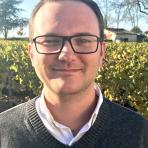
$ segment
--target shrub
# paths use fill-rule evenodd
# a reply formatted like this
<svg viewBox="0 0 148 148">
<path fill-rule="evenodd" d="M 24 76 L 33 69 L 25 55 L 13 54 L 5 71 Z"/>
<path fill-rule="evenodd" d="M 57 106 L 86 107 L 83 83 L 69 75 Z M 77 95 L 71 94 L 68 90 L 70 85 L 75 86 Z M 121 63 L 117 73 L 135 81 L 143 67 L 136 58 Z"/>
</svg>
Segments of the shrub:
<svg viewBox="0 0 148 148">
<path fill-rule="evenodd" d="M 96 78 L 96 82 L 100 85 L 103 91 L 105 97 L 111 100 L 136 110 L 144 116 L 148 118 L 148 43 L 107 43 L 106 48 L 106 56 L 103 67 L 98 73 Z M 39 94 L 41 90 L 42 86 L 41 82 L 38 79 L 35 73 L 27 54 L 27 47 L 28 41 L 6 41 L 2 40 L 0 43 L 0 93 L 1 91 L 3 96 L 5 91 L 8 95 L 21 94 L 27 97 L 30 96 Z"/>
<path fill-rule="evenodd" d="M 99 72 L 96 78 L 96 82 L 100 84 L 104 93 L 105 97 L 109 98 L 109 99 L 124 105 L 133 108 L 145 116 L 148 117 L 148 44 L 146 43 L 108 43 L 107 45 L 106 52 L 106 56 L 103 68 L 101 72 Z"/>
<path fill-rule="evenodd" d="M 2 92 L 2 93 L 10 96 L 10 95 L 15 94 L 13 95 L 23 94 L 27 96 L 28 95 L 32 95 L 32 93 L 37 94 L 39 90 L 40 86 L 40 83 L 37 78 L 33 68 L 27 54 L 27 46 L 28 42 L 26 41 L 0 41 L 0 73 L 1 77 L 0 78 L 0 82 L 2 86 L 0 88 L 0 92 Z M 24 94 L 24 92 L 29 92 L 29 94 Z M 31 90 L 31 91 L 28 90 L 32 89 Z M 5 93 L 3 93 L 4 90 Z"/>
</svg>

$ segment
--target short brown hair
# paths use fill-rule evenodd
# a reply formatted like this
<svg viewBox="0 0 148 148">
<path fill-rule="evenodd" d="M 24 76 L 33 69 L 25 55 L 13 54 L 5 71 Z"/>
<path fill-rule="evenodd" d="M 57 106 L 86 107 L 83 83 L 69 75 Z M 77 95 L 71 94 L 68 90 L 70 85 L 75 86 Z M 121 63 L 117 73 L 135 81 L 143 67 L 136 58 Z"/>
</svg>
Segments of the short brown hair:
<svg viewBox="0 0 148 148">
<path fill-rule="evenodd" d="M 96 15 L 99 23 L 100 35 L 100 36 L 103 41 L 104 37 L 104 24 L 103 17 L 99 8 L 97 4 L 92 0 L 71 0 L 74 1 L 79 1 L 84 3 L 90 7 Z M 48 2 L 53 2 L 60 1 L 62 0 L 40 0 L 40 1 L 35 7 L 32 12 L 32 14 L 29 21 L 29 39 L 31 43 L 32 41 L 32 40 L 34 32 L 33 25 L 34 27 L 34 19 L 36 15 L 36 14 L 43 5 Z"/>
</svg>

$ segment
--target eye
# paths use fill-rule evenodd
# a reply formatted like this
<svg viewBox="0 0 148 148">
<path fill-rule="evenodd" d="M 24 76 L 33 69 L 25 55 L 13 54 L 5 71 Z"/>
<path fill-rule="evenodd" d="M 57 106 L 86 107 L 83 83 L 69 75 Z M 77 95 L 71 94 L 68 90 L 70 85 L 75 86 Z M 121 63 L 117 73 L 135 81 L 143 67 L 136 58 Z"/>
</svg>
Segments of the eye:
<svg viewBox="0 0 148 148">
<path fill-rule="evenodd" d="M 62 39 L 58 37 L 40 37 L 38 38 L 37 38 L 36 42 L 41 45 L 50 47 L 61 46 L 62 43 Z"/>
<path fill-rule="evenodd" d="M 75 40 L 77 41 L 76 42 L 79 44 L 83 44 L 91 42 L 91 41 L 92 40 L 83 38 L 79 38 Z"/>
<path fill-rule="evenodd" d="M 42 44 L 55 45 L 57 45 L 61 43 L 61 40 L 53 38 L 46 38 L 48 39 L 44 39 L 42 42 Z"/>
<path fill-rule="evenodd" d="M 88 36 L 87 37 L 83 37 L 75 38 L 74 42 L 76 42 L 74 43 L 80 46 L 81 44 L 81 46 L 88 45 L 89 45 L 95 42 L 96 43 L 97 42 L 96 38 Z"/>
</svg>

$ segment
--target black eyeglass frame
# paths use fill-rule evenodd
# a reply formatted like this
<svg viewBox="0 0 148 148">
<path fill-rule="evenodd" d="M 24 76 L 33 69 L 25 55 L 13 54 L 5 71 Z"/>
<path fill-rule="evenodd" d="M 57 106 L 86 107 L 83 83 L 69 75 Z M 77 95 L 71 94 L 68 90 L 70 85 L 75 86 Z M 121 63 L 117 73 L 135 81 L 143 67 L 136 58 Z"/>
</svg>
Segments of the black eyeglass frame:
<svg viewBox="0 0 148 148">
<path fill-rule="evenodd" d="M 74 52 L 74 53 L 81 54 L 89 54 L 97 52 L 98 48 L 98 43 L 103 41 L 102 40 L 100 37 L 99 37 L 95 35 L 89 34 L 80 34 L 71 36 L 66 36 L 52 35 L 43 35 L 37 36 L 34 38 L 32 40 L 35 45 L 36 51 L 40 54 L 56 54 L 61 52 L 64 46 L 66 40 L 67 41 L 70 43 L 71 47 Z M 61 49 L 57 50 L 56 52 L 46 53 L 45 53 L 38 51 L 37 46 L 37 44 L 36 39 L 40 37 L 57 37 L 62 38 L 62 44 Z M 96 50 L 91 52 L 83 52 L 85 53 L 81 52 L 75 51 L 75 49 L 74 49 L 72 44 L 71 39 L 75 37 L 80 37 L 81 36 L 89 36 L 96 37 L 97 41 L 96 40 L 97 43 Z"/>
</svg>

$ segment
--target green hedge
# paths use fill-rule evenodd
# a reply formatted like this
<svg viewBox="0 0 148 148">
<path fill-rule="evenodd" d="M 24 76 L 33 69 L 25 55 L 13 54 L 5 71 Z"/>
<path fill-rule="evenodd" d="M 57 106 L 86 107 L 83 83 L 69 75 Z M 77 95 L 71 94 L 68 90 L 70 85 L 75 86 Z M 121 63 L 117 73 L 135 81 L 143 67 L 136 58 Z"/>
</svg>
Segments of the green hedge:
<svg viewBox="0 0 148 148">
<path fill-rule="evenodd" d="M 126 106 L 130 106 L 130 108 L 134 108 L 136 110 L 141 114 L 146 117 L 148 117 L 148 43 L 106 43 L 106 56 L 103 68 L 99 71 L 97 76 L 96 81 L 102 89 L 105 96 L 106 97 L 111 100 L 117 102 Z M 0 43 L 0 95 L 4 95 L 6 92 L 10 95 L 25 93 L 24 95 L 28 96 L 32 94 L 32 92 L 36 95 L 41 92 L 42 84 L 38 79 L 32 67 L 29 59 L 27 53 L 27 47 L 28 41 L 6 41 L 2 40 Z"/>
<path fill-rule="evenodd" d="M 143 115 L 147 117 L 148 117 L 148 43 L 130 43 L 126 42 L 128 43 L 108 43 L 107 46 L 106 52 L 106 56 L 104 64 L 102 71 L 98 73 L 96 80 L 97 83 L 100 83 L 101 86 L 104 91 L 105 96 L 111 100 L 118 102 L 121 104 L 133 107 L 134 108 Z"/>
</svg>

